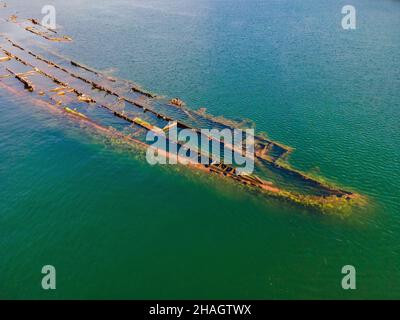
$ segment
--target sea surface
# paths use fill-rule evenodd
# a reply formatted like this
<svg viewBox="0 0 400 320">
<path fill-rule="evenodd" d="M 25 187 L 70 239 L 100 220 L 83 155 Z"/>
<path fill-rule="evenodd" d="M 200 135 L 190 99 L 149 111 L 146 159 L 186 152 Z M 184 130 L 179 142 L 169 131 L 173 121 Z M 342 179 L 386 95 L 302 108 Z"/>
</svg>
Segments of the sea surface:
<svg viewBox="0 0 400 320">
<path fill-rule="evenodd" d="M 111 75 L 135 81 L 148 90 L 170 97 L 180 96 L 192 108 L 206 107 L 209 113 L 235 119 L 252 119 L 258 131 L 266 131 L 271 138 L 295 147 L 289 163 L 302 170 L 315 173 L 369 197 L 367 207 L 356 209 L 348 216 L 322 214 L 282 202 L 258 196 L 241 188 L 181 168 L 153 167 L 133 151 L 114 144 L 65 118 L 59 117 L 0 90 L 0 299 L 92 299 L 96 298 L 149 299 L 237 299 L 329 299 L 400 298 L 400 3 L 393 0 L 359 0 L 345 1 L 323 0 L 95 0 L 88 1 L 8 0 L 8 4 L 19 16 L 41 18 L 42 5 L 52 4 L 56 6 L 59 32 L 72 36 L 74 43 L 56 45 L 60 53 Z M 54 265 L 57 272 L 57 290 L 45 291 L 41 287 L 43 265 Z M 357 10 L 357 30 L 342 30 L 342 6 L 352 4 Z M 357 289 L 346 291 L 341 286 L 343 265 L 353 265 L 357 272 Z"/>
</svg>

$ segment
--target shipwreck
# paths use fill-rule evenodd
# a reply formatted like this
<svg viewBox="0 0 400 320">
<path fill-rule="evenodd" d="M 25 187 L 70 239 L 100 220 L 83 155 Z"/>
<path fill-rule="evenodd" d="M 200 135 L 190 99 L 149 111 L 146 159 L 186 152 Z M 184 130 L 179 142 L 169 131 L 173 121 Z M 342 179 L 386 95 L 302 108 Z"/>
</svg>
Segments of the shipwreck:
<svg viewBox="0 0 400 320">
<path fill-rule="evenodd" d="M 34 19 L 23 19 L 13 15 L 6 19 L 0 20 L 0 24 L 7 24 L 7 32 L 0 33 L 0 90 L 12 95 L 23 95 L 35 105 L 44 107 L 50 111 L 70 117 L 91 127 L 105 135 L 114 137 L 144 150 L 150 147 L 144 138 L 148 131 L 164 131 L 172 125 L 176 126 L 177 130 L 190 129 L 198 135 L 202 135 L 200 128 L 235 128 L 234 122 L 214 117 L 206 113 L 188 108 L 180 98 L 165 99 L 143 89 L 135 83 L 126 80 L 110 77 L 90 67 L 68 59 L 51 50 L 51 42 L 73 42 L 71 37 L 57 34 L 54 30 L 47 29 Z M 294 149 L 260 134 L 254 136 L 255 161 L 256 169 L 255 174 L 240 174 L 234 165 L 228 165 L 221 161 L 217 164 L 211 156 L 209 162 L 205 164 L 195 162 L 187 164 L 193 169 L 221 177 L 221 184 L 224 178 L 259 193 L 303 206 L 317 208 L 323 210 L 335 210 L 365 204 L 364 196 L 296 169 L 289 164 L 288 156 Z M 287 183 L 277 183 L 271 179 L 272 174 L 279 177 Z M 164 150 L 165 156 L 172 156 L 168 150 Z M 229 147 L 236 152 L 235 146 Z M 265 171 L 271 174 L 264 175 Z"/>
</svg>

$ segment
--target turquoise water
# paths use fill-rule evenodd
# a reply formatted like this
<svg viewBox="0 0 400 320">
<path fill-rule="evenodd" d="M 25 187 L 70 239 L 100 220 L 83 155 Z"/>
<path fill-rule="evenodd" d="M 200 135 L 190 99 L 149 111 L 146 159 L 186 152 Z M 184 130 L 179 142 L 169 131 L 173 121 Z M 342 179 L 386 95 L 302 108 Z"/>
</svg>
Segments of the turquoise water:
<svg viewBox="0 0 400 320">
<path fill-rule="evenodd" d="M 147 89 L 168 96 L 179 96 L 194 108 L 205 106 L 211 114 L 253 119 L 258 130 L 268 132 L 269 136 L 296 148 L 290 162 L 298 168 L 318 173 L 368 196 L 370 204 L 366 209 L 356 209 L 350 217 L 320 215 L 293 206 L 257 196 L 228 184 L 220 186 L 217 180 L 176 168 L 152 168 L 135 152 L 116 145 L 68 120 L 53 115 L 20 99 L 14 99 L 0 90 L 0 298 L 375 298 L 400 298 L 400 231 L 398 198 L 400 194 L 400 97 L 398 93 L 400 86 L 400 1 L 351 1 L 357 10 L 357 30 L 345 31 L 341 28 L 341 8 L 347 1 L 260 1 L 256 0 L 86 1 L 54 1 L 61 30 L 74 38 L 74 44 L 58 44 L 59 51 L 73 59 L 141 84 Z M 57 290 L 48 293 L 41 289 L 41 267 L 48 263 L 57 268 Z M 341 289 L 341 267 L 348 263 L 357 268 L 357 290 L 349 292 Z M 20 16 L 40 16 L 40 8 L 50 1 L 12 1 Z"/>
</svg>

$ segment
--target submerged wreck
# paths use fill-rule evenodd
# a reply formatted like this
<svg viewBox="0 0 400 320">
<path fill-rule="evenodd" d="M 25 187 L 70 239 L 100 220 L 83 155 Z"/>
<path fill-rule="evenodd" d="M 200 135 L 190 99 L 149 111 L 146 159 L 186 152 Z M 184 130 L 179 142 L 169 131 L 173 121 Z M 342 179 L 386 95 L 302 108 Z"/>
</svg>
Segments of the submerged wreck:
<svg viewBox="0 0 400 320">
<path fill-rule="evenodd" d="M 144 138 L 148 131 L 158 132 L 168 129 L 171 123 L 179 129 L 190 129 L 199 135 L 203 134 L 199 128 L 235 128 L 235 124 L 186 107 L 182 100 L 177 98 L 166 100 L 144 90 L 130 81 L 112 78 L 78 62 L 67 59 L 52 51 L 49 47 L 50 42 L 70 42 L 72 38 L 65 36 L 60 36 L 42 26 L 36 19 L 20 19 L 14 15 L 9 18 L 0 20 L 0 24 L 7 24 L 7 32 L 0 33 L 0 89 L 10 94 L 23 96 L 35 105 L 42 106 L 53 112 L 71 117 L 95 129 L 105 135 L 115 138 L 143 149 L 151 148 Z M 194 162 L 188 164 L 191 168 L 214 175 L 218 175 L 263 194 L 303 206 L 327 210 L 338 210 L 364 204 L 364 197 L 358 194 L 302 172 L 292 167 L 287 161 L 288 155 L 292 152 L 292 148 L 261 135 L 255 135 L 254 140 L 256 174 L 240 174 L 235 166 L 226 164 L 222 161 L 217 164 L 210 156 L 210 161 L 205 164 Z M 272 175 L 280 176 L 279 183 L 270 180 Z M 166 157 L 174 156 L 167 150 L 163 150 Z M 229 147 L 237 152 L 234 145 Z"/>
</svg>

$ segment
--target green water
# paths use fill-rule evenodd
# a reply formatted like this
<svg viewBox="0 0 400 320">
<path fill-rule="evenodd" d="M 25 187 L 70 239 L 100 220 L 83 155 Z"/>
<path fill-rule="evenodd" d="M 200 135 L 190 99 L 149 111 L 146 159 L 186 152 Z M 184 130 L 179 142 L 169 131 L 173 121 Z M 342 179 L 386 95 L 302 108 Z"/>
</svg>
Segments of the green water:
<svg viewBox="0 0 400 320">
<path fill-rule="evenodd" d="M 74 38 L 74 44 L 57 44 L 63 54 L 94 67 L 111 71 L 117 76 L 139 82 L 148 89 L 169 96 L 178 96 L 194 107 L 206 106 L 212 114 L 254 119 L 258 130 L 267 132 L 272 137 L 296 148 L 290 162 L 299 169 L 316 172 L 369 197 L 369 207 L 355 210 L 349 218 L 321 215 L 277 201 L 260 197 L 229 184 L 220 185 L 217 179 L 191 173 L 184 169 L 151 167 L 133 151 L 116 145 L 68 120 L 0 92 L 0 298 L 228 298 L 400 298 L 400 129 L 398 120 L 400 116 L 400 1 L 351 1 L 357 10 L 357 30 L 345 31 L 341 28 L 341 8 L 347 1 L 299 1 L 223 0 L 79 1 L 54 1 L 61 30 Z M 57 272 L 57 290 L 48 292 L 41 289 L 41 267 L 47 264 L 55 265 Z M 40 16 L 41 6 L 52 1 L 29 1 L 11 1 L 21 16 Z M 349 263 L 357 269 L 357 291 L 341 290 L 341 268 Z"/>
</svg>

